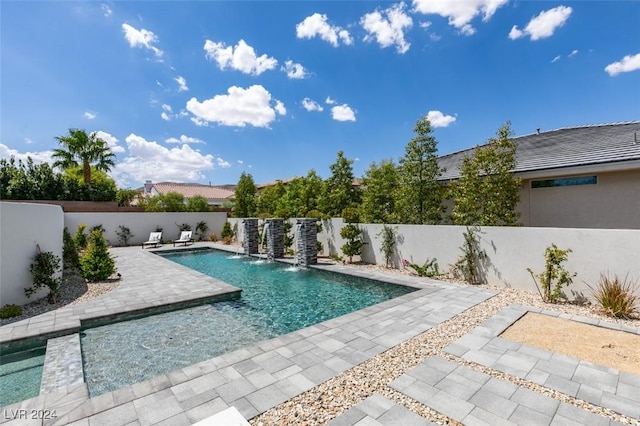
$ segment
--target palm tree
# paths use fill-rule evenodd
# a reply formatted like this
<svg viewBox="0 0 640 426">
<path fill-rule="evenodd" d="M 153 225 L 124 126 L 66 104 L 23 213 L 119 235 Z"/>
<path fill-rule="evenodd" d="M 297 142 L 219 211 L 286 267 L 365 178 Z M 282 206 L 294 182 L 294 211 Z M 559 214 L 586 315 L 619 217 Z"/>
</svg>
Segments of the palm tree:
<svg viewBox="0 0 640 426">
<path fill-rule="evenodd" d="M 98 137 L 96 131 L 87 136 L 86 130 L 76 129 L 69 129 L 69 134 L 66 136 L 61 136 L 55 137 L 64 148 L 54 149 L 52 157 L 56 158 L 54 166 L 59 166 L 65 169 L 82 166 L 84 183 L 88 185 L 91 181 L 91 168 L 92 164 L 98 170 L 106 172 L 110 171 L 110 168 L 115 165 L 113 159 L 115 156 L 111 151 L 106 142 Z"/>
</svg>

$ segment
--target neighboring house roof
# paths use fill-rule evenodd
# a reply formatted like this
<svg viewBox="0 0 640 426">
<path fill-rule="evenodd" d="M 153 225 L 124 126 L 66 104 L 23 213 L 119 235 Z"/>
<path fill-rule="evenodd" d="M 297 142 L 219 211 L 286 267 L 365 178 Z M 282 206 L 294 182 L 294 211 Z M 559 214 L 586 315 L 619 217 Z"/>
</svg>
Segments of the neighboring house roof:
<svg viewBox="0 0 640 426">
<path fill-rule="evenodd" d="M 152 184 L 154 189 L 161 195 L 165 195 L 170 192 L 176 192 L 181 194 L 186 198 L 190 198 L 198 195 L 208 199 L 216 199 L 220 200 L 232 198 L 234 195 L 234 191 L 221 187 L 205 185 L 193 183 L 183 183 L 161 182 Z"/>
<path fill-rule="evenodd" d="M 574 168 L 582 166 L 593 166 L 614 165 L 620 169 L 632 167 L 640 169 L 640 121 L 626 122 L 562 128 L 554 130 L 511 138 L 517 143 L 516 154 L 516 167 L 513 171 L 518 174 L 531 174 L 530 172 L 552 171 L 559 172 L 563 169 Z M 460 175 L 458 168 L 464 158 L 473 155 L 475 147 L 437 158 L 438 164 L 446 169 L 439 180 L 459 179 Z"/>
</svg>

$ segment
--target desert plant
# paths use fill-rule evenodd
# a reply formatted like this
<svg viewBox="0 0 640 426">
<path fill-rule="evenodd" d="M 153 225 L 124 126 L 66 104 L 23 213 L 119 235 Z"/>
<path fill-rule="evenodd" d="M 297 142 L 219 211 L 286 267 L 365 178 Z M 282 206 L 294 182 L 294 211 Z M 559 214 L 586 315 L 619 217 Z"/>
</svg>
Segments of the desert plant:
<svg viewBox="0 0 640 426">
<path fill-rule="evenodd" d="M 94 230 L 90 235 L 88 248 L 80 260 L 82 276 L 90 282 L 102 281 L 108 278 L 115 273 L 115 262 L 109 253 L 107 245 L 103 235 L 99 230 Z"/>
<path fill-rule="evenodd" d="M 217 242 L 219 239 L 218 235 L 215 233 L 210 233 L 208 237 L 211 242 Z"/>
<path fill-rule="evenodd" d="M 8 304 L 0 308 L 0 319 L 4 319 L 16 317 L 22 315 L 22 309 L 20 306 L 13 304 Z"/>
<path fill-rule="evenodd" d="M 233 237 L 233 231 L 230 222 L 226 221 L 221 232 L 221 238 L 225 241 L 229 238 L 230 243 Z"/>
<path fill-rule="evenodd" d="M 79 251 L 83 250 L 87 247 L 88 241 L 87 235 L 84 232 L 88 225 L 86 224 L 80 224 L 77 229 L 75 233 L 73 238 L 76 246 Z"/>
<path fill-rule="evenodd" d="M 191 225 L 187 224 L 188 223 L 178 224 L 176 222 L 176 224 L 178 227 L 180 232 L 185 231 L 190 231 L 192 230 Z"/>
<path fill-rule="evenodd" d="M 134 236 L 131 232 L 129 228 L 123 225 L 120 225 L 116 231 L 117 236 L 121 246 L 127 246 L 131 238 L 135 237 Z"/>
<path fill-rule="evenodd" d="M 557 303 L 560 299 L 565 297 L 562 291 L 562 287 L 568 286 L 574 281 L 572 280 L 577 274 L 575 273 L 571 274 L 566 270 L 562 264 L 568 260 L 568 254 L 572 252 L 572 249 L 561 250 L 553 242 L 545 251 L 545 267 L 543 272 L 539 274 L 534 274 L 530 268 L 527 268 L 535 283 L 541 297 L 544 302 Z"/>
<path fill-rule="evenodd" d="M 198 221 L 196 225 L 195 230 L 198 235 L 198 237 L 199 241 L 203 241 L 207 232 L 209 228 L 206 222 L 204 221 Z"/>
<path fill-rule="evenodd" d="M 623 318 L 628 319 L 638 313 L 638 309 L 637 305 L 640 298 L 633 293 L 637 286 L 638 281 L 630 279 L 627 274 L 623 279 L 616 275 L 612 278 L 607 274 L 601 273 L 598 283 L 593 287 L 587 284 L 591 291 L 592 296 L 603 309 L 606 314 L 618 318 Z"/>
<path fill-rule="evenodd" d="M 335 261 L 338 262 L 343 262 L 343 257 L 338 255 L 334 253 L 329 256 Z"/>
<path fill-rule="evenodd" d="M 384 223 L 382 230 L 376 235 L 382 238 L 381 251 L 385 258 L 385 264 L 387 268 L 391 267 L 392 260 L 395 250 L 395 240 L 397 231 L 397 227 L 393 227 Z"/>
<path fill-rule="evenodd" d="M 440 275 L 439 267 L 436 258 L 431 259 L 431 260 L 427 258 L 424 264 L 421 266 L 417 264 L 408 262 L 405 258 L 403 261 L 404 266 L 411 268 L 420 276 L 435 277 Z"/>
<path fill-rule="evenodd" d="M 60 269 L 61 259 L 51 252 L 46 251 L 42 252 L 37 244 L 37 253 L 30 267 L 30 271 L 33 277 L 33 285 L 29 288 L 25 288 L 25 295 L 29 298 L 36 293 L 39 288 L 46 287 L 49 289 L 48 302 L 54 305 L 57 301 L 57 295 L 63 279 L 54 276 Z"/>
<path fill-rule="evenodd" d="M 233 237 L 229 235 L 227 236 L 225 236 L 222 238 L 223 244 L 228 245 L 230 245 L 233 241 Z"/>
<path fill-rule="evenodd" d="M 74 239 L 67 229 L 66 226 L 63 231 L 63 264 L 65 268 L 79 268 L 79 260 L 78 249 Z"/>
<path fill-rule="evenodd" d="M 353 256 L 357 255 L 361 255 L 362 250 L 362 246 L 365 244 L 362 239 L 362 228 L 361 230 L 357 224 L 349 223 L 343 227 L 340 231 L 341 237 L 347 240 L 342 246 L 342 251 L 345 255 L 349 257 L 349 263 L 351 263 Z"/>
<path fill-rule="evenodd" d="M 487 258 L 486 252 L 480 248 L 480 242 L 478 234 L 482 232 L 478 226 L 467 226 L 466 230 L 463 234 L 464 239 L 463 246 L 459 248 L 462 250 L 463 254 L 456 262 L 453 266 L 454 275 L 462 278 L 470 284 L 479 284 L 484 282 L 483 264 Z"/>
</svg>

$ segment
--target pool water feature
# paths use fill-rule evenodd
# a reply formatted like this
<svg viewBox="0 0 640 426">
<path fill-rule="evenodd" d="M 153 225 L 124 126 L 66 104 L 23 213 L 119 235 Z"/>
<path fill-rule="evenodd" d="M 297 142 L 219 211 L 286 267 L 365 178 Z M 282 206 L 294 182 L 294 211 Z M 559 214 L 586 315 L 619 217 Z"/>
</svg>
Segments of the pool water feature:
<svg viewBox="0 0 640 426">
<path fill-rule="evenodd" d="M 0 355 L 0 406 L 2 407 L 27 399 L 35 397 L 39 395 L 43 370 L 46 348 L 42 347 L 7 354 Z"/>
<path fill-rule="evenodd" d="M 228 253 L 215 250 L 162 254 L 166 258 L 243 289 L 239 300 L 207 304 L 193 308 L 176 311 L 84 330 L 81 337 L 85 378 L 92 396 L 124 387 L 268 339 L 284 334 L 409 293 L 417 289 L 382 282 L 316 270 L 289 267 L 275 263 L 256 263 L 255 258 L 244 256 L 240 259 L 230 259 Z"/>
</svg>

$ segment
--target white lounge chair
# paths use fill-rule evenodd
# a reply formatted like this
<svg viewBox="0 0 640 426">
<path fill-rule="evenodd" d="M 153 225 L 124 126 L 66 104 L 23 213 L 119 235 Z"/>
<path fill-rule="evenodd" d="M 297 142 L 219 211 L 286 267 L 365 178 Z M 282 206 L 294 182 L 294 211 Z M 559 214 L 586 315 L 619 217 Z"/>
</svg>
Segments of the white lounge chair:
<svg viewBox="0 0 640 426">
<path fill-rule="evenodd" d="M 174 248 L 176 244 L 177 243 L 184 243 L 185 247 L 188 243 L 192 242 L 193 244 L 194 240 L 192 237 L 192 231 L 182 231 L 180 236 L 179 239 L 173 241 Z"/>
<path fill-rule="evenodd" d="M 142 243 L 142 247 L 144 250 L 145 245 L 154 245 L 154 247 L 156 247 L 160 244 L 162 244 L 162 232 L 151 232 L 148 241 Z"/>
</svg>

